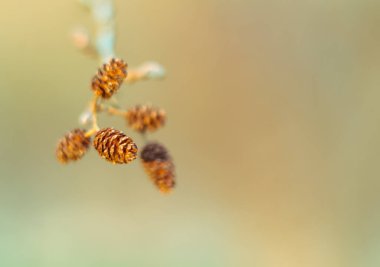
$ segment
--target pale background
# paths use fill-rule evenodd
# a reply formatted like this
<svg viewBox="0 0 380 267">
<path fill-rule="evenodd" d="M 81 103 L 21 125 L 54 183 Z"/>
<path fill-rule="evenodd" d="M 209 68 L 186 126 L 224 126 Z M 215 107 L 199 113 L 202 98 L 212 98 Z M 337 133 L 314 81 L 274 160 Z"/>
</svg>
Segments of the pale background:
<svg viewBox="0 0 380 267">
<path fill-rule="evenodd" d="M 172 195 L 162 196 L 151 184 L 137 161 L 128 166 L 113 166 L 102 160 L 92 151 L 80 162 L 66 166 L 59 165 L 54 158 L 55 142 L 67 131 L 78 126 L 78 117 L 90 97 L 89 82 L 98 64 L 75 49 L 70 42 L 69 33 L 72 28 L 83 24 L 93 29 L 90 15 L 74 1 L 42 0 L 2 0 L 0 14 L 0 253 L 0 266 L 63 267 L 114 267 L 128 266 L 151 267 L 341 267 L 380 267 L 380 172 L 379 168 L 380 130 L 380 0 L 298 0 L 292 1 L 270 0 L 120 0 L 116 1 L 118 30 L 117 53 L 132 66 L 147 60 L 158 60 L 168 69 L 167 80 L 144 82 L 123 89 L 119 99 L 127 105 L 151 102 L 166 109 L 169 116 L 167 127 L 150 138 L 161 140 L 169 147 L 177 165 L 178 187 Z M 104 116 L 99 119 L 102 126 L 113 126 L 128 131 L 121 121 Z M 142 140 L 129 131 L 138 143 Z"/>
</svg>

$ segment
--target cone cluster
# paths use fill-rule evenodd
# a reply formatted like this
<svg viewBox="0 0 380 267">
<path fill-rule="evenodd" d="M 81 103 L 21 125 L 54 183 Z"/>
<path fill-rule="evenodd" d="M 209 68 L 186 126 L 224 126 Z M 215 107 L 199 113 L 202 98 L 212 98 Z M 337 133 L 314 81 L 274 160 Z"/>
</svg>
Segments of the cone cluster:
<svg viewBox="0 0 380 267">
<path fill-rule="evenodd" d="M 113 163 L 121 164 L 125 164 L 130 162 L 136 159 L 137 155 L 138 149 L 136 145 L 131 138 L 127 136 L 122 132 L 112 128 L 104 128 L 97 132 L 94 139 L 93 144 L 95 148 L 98 152 L 100 156 L 109 161 Z"/>
<path fill-rule="evenodd" d="M 170 192 L 175 186 L 175 167 L 173 162 L 167 150 L 163 145 L 156 142 L 152 142 L 154 143 L 149 143 L 143 147 L 141 154 L 141 159 L 145 170 L 148 175 L 153 182 L 158 188 L 161 192 L 166 193 Z"/>
<path fill-rule="evenodd" d="M 58 161 L 62 163 L 67 163 L 70 161 L 75 161 L 83 157 L 87 151 L 91 142 L 90 138 L 85 136 L 85 131 L 80 129 L 74 129 L 66 134 L 64 137 L 59 140 L 56 150 L 56 156 Z"/>
<path fill-rule="evenodd" d="M 147 105 L 137 105 L 128 110 L 123 110 L 104 103 L 116 93 L 127 76 L 127 65 L 123 60 L 114 58 L 102 66 L 92 80 L 91 86 L 95 96 L 91 104 L 91 110 L 87 111 L 92 120 L 92 127 L 86 131 L 81 129 L 74 129 L 59 140 L 56 150 L 56 156 L 58 161 L 62 163 L 66 163 L 70 161 L 75 161 L 83 157 L 88 150 L 91 142 L 91 136 L 94 135 L 93 140 L 93 145 L 101 157 L 114 164 L 126 164 L 131 162 L 137 158 L 138 154 L 138 148 L 132 139 L 122 132 L 113 128 L 104 128 L 100 130 L 97 121 L 97 112 L 107 111 L 110 115 L 121 115 L 132 129 L 140 133 L 153 132 L 165 125 L 166 119 L 166 113 L 163 109 Z M 145 145 L 142 150 L 140 156 L 144 169 L 154 184 L 161 192 L 166 193 L 171 191 L 176 186 L 175 167 L 173 161 L 166 147 L 156 142 L 152 142 Z"/>
<path fill-rule="evenodd" d="M 110 98 L 120 87 L 124 80 L 127 76 L 127 64 L 123 60 L 114 58 L 110 60 L 110 62 L 105 64 L 98 70 L 97 74 L 93 77 L 91 87 L 95 94 L 105 99 Z"/>
<path fill-rule="evenodd" d="M 153 132 L 164 125 L 166 120 L 166 112 L 162 109 L 154 107 L 147 105 L 137 105 L 127 111 L 126 115 L 126 119 L 129 126 L 133 129 L 139 132 L 143 133 L 147 131 Z"/>
</svg>

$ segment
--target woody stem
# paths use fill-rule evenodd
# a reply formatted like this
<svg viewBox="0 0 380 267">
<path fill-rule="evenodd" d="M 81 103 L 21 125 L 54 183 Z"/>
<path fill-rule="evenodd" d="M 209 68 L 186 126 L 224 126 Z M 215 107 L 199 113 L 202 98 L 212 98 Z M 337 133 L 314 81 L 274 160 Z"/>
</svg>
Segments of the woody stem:
<svg viewBox="0 0 380 267">
<path fill-rule="evenodd" d="M 92 128 L 87 131 L 85 135 L 88 137 L 93 135 L 94 134 L 98 131 L 99 131 L 99 127 L 97 121 L 97 116 L 98 102 L 99 96 L 95 95 L 92 100 L 90 105 L 91 105 L 92 124 Z"/>
</svg>

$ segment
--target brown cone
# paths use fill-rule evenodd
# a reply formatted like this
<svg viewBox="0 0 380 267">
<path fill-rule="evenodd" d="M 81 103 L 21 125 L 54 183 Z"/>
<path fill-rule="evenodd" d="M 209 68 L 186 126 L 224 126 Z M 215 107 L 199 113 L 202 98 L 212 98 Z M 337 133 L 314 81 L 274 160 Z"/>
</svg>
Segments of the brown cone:
<svg viewBox="0 0 380 267">
<path fill-rule="evenodd" d="M 110 98 L 119 88 L 124 80 L 127 76 L 127 64 L 122 60 L 113 58 L 109 63 L 105 64 L 99 69 L 97 74 L 93 77 L 92 82 L 92 89 L 96 95 L 106 99 Z"/>
<path fill-rule="evenodd" d="M 166 114 L 164 110 L 159 108 L 153 107 L 146 105 L 138 105 L 127 111 L 126 118 L 129 126 L 135 130 L 141 132 L 150 131 L 154 131 L 161 127 L 165 124 L 166 118 Z"/>
<path fill-rule="evenodd" d="M 59 140 L 56 151 L 56 156 L 58 161 L 62 163 L 66 163 L 70 161 L 75 161 L 83 157 L 87 151 L 89 147 L 90 143 L 90 138 L 85 136 L 85 131 L 80 129 L 74 129 Z"/>
<path fill-rule="evenodd" d="M 131 138 L 127 136 L 123 133 L 115 129 L 111 128 L 106 128 L 97 132 L 94 139 L 93 144 L 95 148 L 98 152 L 100 156 L 113 163 L 123 164 L 124 163 L 128 163 L 136 159 L 138 149 L 136 145 Z"/>
<path fill-rule="evenodd" d="M 149 143 L 142 149 L 141 156 L 142 162 L 145 170 L 150 178 L 153 182 L 158 188 L 161 192 L 166 193 L 170 192 L 175 186 L 175 167 L 173 162 L 166 148 L 162 145 L 158 143 Z"/>
</svg>

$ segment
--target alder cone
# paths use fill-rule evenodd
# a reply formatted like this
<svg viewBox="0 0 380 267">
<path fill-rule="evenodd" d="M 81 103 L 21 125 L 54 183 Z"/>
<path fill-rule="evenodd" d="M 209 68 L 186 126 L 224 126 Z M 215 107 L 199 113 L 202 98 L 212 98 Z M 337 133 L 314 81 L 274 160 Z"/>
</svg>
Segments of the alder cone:
<svg viewBox="0 0 380 267">
<path fill-rule="evenodd" d="M 110 98 L 120 87 L 124 80 L 127 76 L 127 64 L 121 59 L 116 59 L 114 58 L 110 60 L 110 62 L 105 64 L 98 70 L 97 74 L 93 77 L 91 87 L 95 94 L 105 99 Z"/>
<path fill-rule="evenodd" d="M 90 137 L 85 137 L 85 130 L 78 129 L 74 129 L 66 134 L 64 137 L 59 140 L 56 150 L 56 156 L 58 161 L 62 163 L 67 163 L 70 161 L 75 161 L 83 157 L 89 148 L 90 143 L 91 141 Z"/>
<path fill-rule="evenodd" d="M 161 192 L 166 193 L 170 192 L 175 186 L 175 167 L 173 162 L 166 148 L 162 145 L 158 143 L 154 142 L 148 144 L 142 149 L 141 156 L 142 163 L 145 170 L 148 175 L 152 181 L 158 188 Z"/>
<path fill-rule="evenodd" d="M 108 161 L 119 164 L 125 164 L 130 162 L 136 159 L 137 155 L 138 149 L 136 145 L 131 138 L 127 136 L 122 132 L 112 128 L 105 128 L 97 132 L 94 139 L 93 144 L 99 155 Z"/>
<path fill-rule="evenodd" d="M 126 116 L 127 121 L 129 126 L 133 129 L 140 132 L 154 131 L 161 127 L 165 124 L 166 118 L 166 114 L 164 110 L 159 108 L 153 107 L 146 105 L 137 105 L 127 111 Z"/>
</svg>

